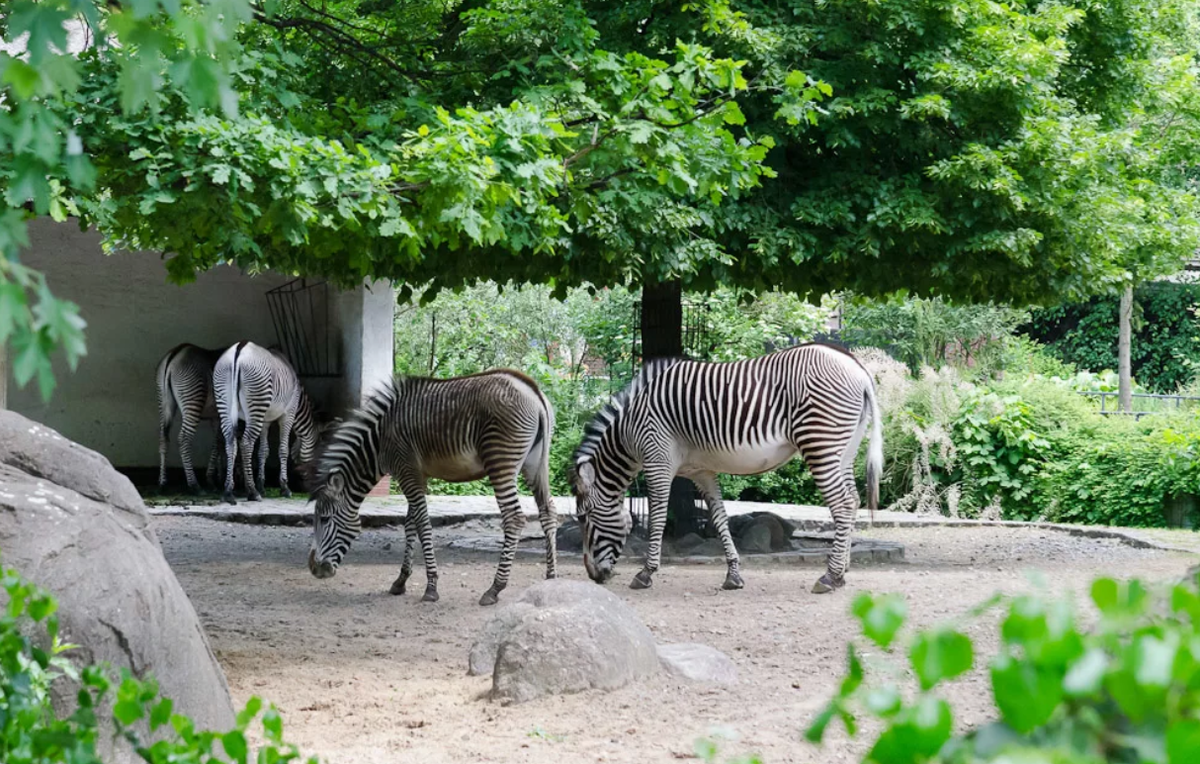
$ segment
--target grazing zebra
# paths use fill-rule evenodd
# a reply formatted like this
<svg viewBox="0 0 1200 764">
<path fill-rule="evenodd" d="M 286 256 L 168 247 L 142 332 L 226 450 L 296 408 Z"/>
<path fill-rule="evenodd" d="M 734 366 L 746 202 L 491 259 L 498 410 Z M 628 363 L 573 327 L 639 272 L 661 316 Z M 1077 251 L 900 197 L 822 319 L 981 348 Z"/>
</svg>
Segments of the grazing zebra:
<svg viewBox="0 0 1200 764">
<path fill-rule="evenodd" d="M 318 435 L 318 428 L 312 404 L 290 364 L 280 354 L 244 340 L 227 349 L 216 362 L 213 372 L 214 395 L 226 452 L 226 472 L 224 501 L 233 504 L 234 459 L 238 452 L 237 433 L 239 421 L 244 423 L 241 444 L 242 467 L 249 501 L 261 500 L 264 489 L 269 427 L 274 421 L 279 423 L 280 484 L 283 495 L 290 496 L 287 467 L 291 437 L 295 435 L 299 445 L 299 457 L 302 464 L 308 464 L 314 457 Z M 259 450 L 257 456 L 257 481 L 252 473 L 251 462 L 257 444 Z"/>
<path fill-rule="evenodd" d="M 160 470 L 158 484 L 161 491 L 166 485 L 166 460 L 170 428 L 178 415 L 180 422 L 178 444 L 189 490 L 196 494 L 200 490 L 192 462 L 192 440 L 198 425 L 204 419 L 210 420 L 214 431 L 214 442 L 210 454 L 206 475 L 209 485 L 215 485 L 218 455 L 222 442 L 218 417 L 213 396 L 212 381 L 213 368 L 222 351 L 206 349 L 184 342 L 170 350 L 159 362 L 156 373 L 157 392 L 160 416 L 159 439 Z"/>
<path fill-rule="evenodd" d="M 533 491 L 546 541 L 546 578 L 556 577 L 556 517 L 549 487 L 549 448 L 554 425 L 553 408 L 532 379 L 514 370 L 496 370 L 445 380 L 401 377 L 388 381 L 330 437 L 318 461 L 315 485 L 314 540 L 309 557 L 310 572 L 319 579 L 333 576 L 360 529 L 359 508 L 366 493 L 389 471 L 405 494 L 409 507 L 405 524 L 406 544 L 402 567 L 389 592 L 402 595 L 411 572 L 414 545 L 419 536 L 427 580 L 423 601 L 437 601 L 437 569 L 432 546 L 432 529 L 426 504 L 426 484 L 429 477 L 455 482 L 475 481 L 486 475 L 493 487 L 501 515 L 504 539 L 500 562 L 492 584 L 479 601 L 482 606 L 496 604 L 500 592 L 506 587 L 524 517 L 519 501 L 516 478 L 519 471 Z"/>
<path fill-rule="evenodd" d="M 635 380 L 594 418 L 573 458 L 571 481 L 584 538 L 585 564 L 590 578 L 603 584 L 610 576 L 631 528 L 623 496 L 637 472 L 644 471 L 650 499 L 650 543 L 643 569 L 632 579 L 632 589 L 648 588 L 658 567 L 671 483 L 676 474 L 691 479 L 706 501 L 724 546 L 727 565 L 726 589 L 742 589 L 738 555 L 730 533 L 715 473 L 756 474 L 775 469 L 798 453 L 806 460 L 836 523 L 834 541 L 825 572 L 812 589 L 819 594 L 843 585 L 849 558 L 850 535 L 859 504 L 852 466 L 870 418 L 872 425 L 867 464 L 868 507 L 876 509 L 882 460 L 882 426 L 871 376 L 849 353 L 829 345 L 805 344 L 749 360 L 727 363 L 662 360 L 647 365 Z"/>
</svg>

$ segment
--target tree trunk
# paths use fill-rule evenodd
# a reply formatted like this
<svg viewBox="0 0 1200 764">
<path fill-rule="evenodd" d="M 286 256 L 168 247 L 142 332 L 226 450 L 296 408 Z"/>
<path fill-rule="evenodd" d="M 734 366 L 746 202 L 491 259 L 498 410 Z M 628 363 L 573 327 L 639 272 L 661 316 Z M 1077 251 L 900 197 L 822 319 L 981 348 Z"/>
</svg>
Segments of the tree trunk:
<svg viewBox="0 0 1200 764">
<path fill-rule="evenodd" d="M 643 364 L 656 358 L 678 357 L 683 355 L 683 332 L 682 287 L 679 281 L 663 283 L 647 283 L 643 285 L 640 326 Z M 678 538 L 690 533 L 700 532 L 704 518 L 697 508 L 694 486 L 689 479 L 677 478 L 673 481 L 668 506 L 668 518 L 664 537 Z"/>
<path fill-rule="evenodd" d="M 1130 413 L 1132 409 L 1131 327 L 1133 304 L 1133 289 L 1131 284 L 1123 290 L 1120 301 L 1119 316 L 1118 358 L 1119 390 L 1119 404 L 1121 412 Z"/>
</svg>

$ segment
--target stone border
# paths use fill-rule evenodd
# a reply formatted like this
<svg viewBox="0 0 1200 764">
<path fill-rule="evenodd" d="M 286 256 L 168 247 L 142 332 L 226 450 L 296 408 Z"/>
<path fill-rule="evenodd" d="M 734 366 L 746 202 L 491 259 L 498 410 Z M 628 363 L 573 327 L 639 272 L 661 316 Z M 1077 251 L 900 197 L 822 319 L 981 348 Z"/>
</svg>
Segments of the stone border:
<svg viewBox="0 0 1200 764">
<path fill-rule="evenodd" d="M 1143 537 L 1134 529 L 1038 522 L 975 520 L 914 515 L 909 519 L 856 520 L 855 531 L 868 531 L 873 528 L 971 527 L 976 528 L 998 527 L 1045 530 L 1087 538 L 1113 539 L 1135 548 L 1195 554 L 1197 549 L 1179 546 Z M 231 507 L 224 505 L 191 508 L 175 505 L 147 507 L 153 517 L 195 517 L 225 522 L 278 526 L 310 526 L 312 521 L 311 513 L 299 508 L 295 511 L 248 511 L 241 504 Z M 406 513 L 366 508 L 360 515 L 363 528 L 403 527 Z M 498 518 L 494 512 L 430 512 L 432 527 L 441 527 L 473 521 Z M 832 521 L 789 517 L 779 514 L 801 532 L 830 532 L 833 528 Z M 573 519 L 573 514 L 559 513 L 560 520 Z M 763 505 L 763 511 L 770 511 L 770 505 Z M 536 514 L 527 513 L 527 518 L 536 518 Z"/>
</svg>

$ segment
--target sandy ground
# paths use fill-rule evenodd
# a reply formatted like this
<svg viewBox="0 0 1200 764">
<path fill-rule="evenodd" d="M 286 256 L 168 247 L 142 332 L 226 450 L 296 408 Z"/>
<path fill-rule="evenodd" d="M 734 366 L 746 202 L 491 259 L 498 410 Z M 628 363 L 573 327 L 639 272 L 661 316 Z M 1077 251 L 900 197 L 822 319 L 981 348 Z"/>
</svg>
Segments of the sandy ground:
<svg viewBox="0 0 1200 764">
<path fill-rule="evenodd" d="M 808 591 L 820 568 L 745 565 L 746 590 L 721 592 L 722 566 L 674 566 L 659 571 L 652 590 L 634 593 L 626 585 L 638 566 L 624 559 L 612 589 L 635 607 L 661 642 L 704 642 L 728 653 L 739 667 L 741 682 L 733 687 L 703 686 L 663 677 L 610 693 L 586 693 L 505 707 L 486 698 L 491 678 L 466 676 L 467 649 L 491 611 L 475 603 L 492 578 L 495 560 L 490 556 L 439 549 L 441 602 L 429 606 L 412 595 L 392 597 L 385 592 L 400 566 L 402 531 L 386 529 L 365 531 L 335 579 L 318 582 L 304 566 L 310 535 L 308 529 L 234 525 L 198 519 L 164 518 L 154 521 L 167 556 L 200 615 L 239 704 L 254 694 L 275 703 L 284 714 L 286 738 L 331 764 L 371 764 L 387 762 L 665 762 L 691 758 L 697 738 L 728 734 L 720 759 L 757 752 L 765 762 L 856 762 L 867 742 L 848 740 L 838 726 L 822 750 L 803 743 L 801 732 L 835 689 L 844 668 L 845 642 L 859 633 L 847 609 L 856 590 L 904 593 L 914 624 L 929 625 L 952 619 L 996 590 L 1012 593 L 1031 589 L 1029 571 L 1037 569 L 1053 591 L 1083 593 L 1092 578 L 1102 574 L 1157 580 L 1179 578 L 1196 556 L 1132 548 L 1117 541 L 1075 538 L 1052 531 L 972 528 L 878 529 L 868 535 L 906 544 L 906 563 L 852 568 L 845 591 L 817 597 Z M 991 707 L 986 675 L 979 669 L 946 687 L 961 729 L 988 718 Z M 994 614 L 966 626 L 985 658 L 996 650 Z M 519 557 L 505 601 L 543 575 L 539 564 Z M 560 575 L 586 580 L 579 557 L 560 561 Z M 462 531 L 438 529 L 441 543 Z M 423 575 L 417 573 L 410 591 L 422 592 Z"/>
</svg>

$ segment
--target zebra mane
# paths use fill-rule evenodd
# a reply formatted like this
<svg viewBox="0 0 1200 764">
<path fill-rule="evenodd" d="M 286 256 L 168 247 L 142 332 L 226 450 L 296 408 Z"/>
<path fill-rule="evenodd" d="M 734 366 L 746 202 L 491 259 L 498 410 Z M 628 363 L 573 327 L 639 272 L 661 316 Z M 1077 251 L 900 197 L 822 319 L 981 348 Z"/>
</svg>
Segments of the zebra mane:
<svg viewBox="0 0 1200 764">
<path fill-rule="evenodd" d="M 682 358 L 657 358 L 645 363 L 640 371 L 626 387 L 615 395 L 593 418 L 586 427 L 582 441 L 573 454 L 571 461 L 572 469 L 582 460 L 594 455 L 605 432 L 616 422 L 631 400 L 638 394 L 653 380 L 663 372 L 686 359 Z"/>
<path fill-rule="evenodd" d="M 330 477 L 352 457 L 363 452 L 373 443 L 373 447 L 378 447 L 378 437 L 372 437 L 372 433 L 391 409 L 397 399 L 399 380 L 390 377 L 368 396 L 362 406 L 352 411 L 325 441 L 314 461 L 315 466 L 314 493 L 325 488 Z"/>
</svg>

